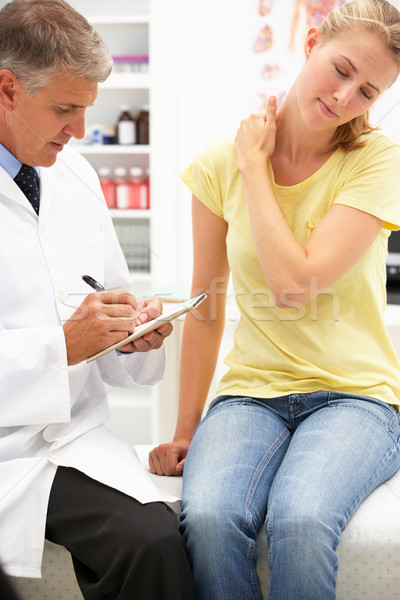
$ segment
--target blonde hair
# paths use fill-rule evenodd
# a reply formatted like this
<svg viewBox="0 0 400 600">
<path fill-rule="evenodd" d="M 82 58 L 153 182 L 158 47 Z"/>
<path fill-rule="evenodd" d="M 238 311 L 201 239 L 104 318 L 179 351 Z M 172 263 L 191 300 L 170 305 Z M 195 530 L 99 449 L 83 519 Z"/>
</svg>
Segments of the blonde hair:
<svg viewBox="0 0 400 600">
<path fill-rule="evenodd" d="M 323 22 L 320 28 L 321 36 L 321 44 L 341 34 L 358 28 L 378 34 L 387 47 L 400 72 L 400 12 L 389 2 L 385 0 L 354 0 L 341 6 L 329 14 Z M 365 142 L 359 139 L 362 135 L 377 129 L 369 123 L 369 113 L 367 112 L 338 127 L 332 139 L 332 146 L 340 146 L 346 150 L 352 150 L 363 146 Z"/>
<path fill-rule="evenodd" d="M 62 70 L 75 76 L 82 77 L 96 83 L 103 81 L 108 77 L 112 67 L 112 59 L 108 50 L 100 36 L 82 15 L 76 11 L 64 0 L 13 0 L 0 9 L 0 70 L 11 70 L 21 82 L 29 95 L 33 95 L 51 79 L 54 75 Z"/>
</svg>

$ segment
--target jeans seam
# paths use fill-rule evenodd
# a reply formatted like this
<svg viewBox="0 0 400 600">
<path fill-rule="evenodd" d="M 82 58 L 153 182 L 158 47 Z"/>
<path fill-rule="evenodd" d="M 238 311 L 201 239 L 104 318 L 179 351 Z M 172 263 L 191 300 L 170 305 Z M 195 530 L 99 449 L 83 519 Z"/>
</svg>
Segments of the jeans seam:
<svg viewBox="0 0 400 600">
<path fill-rule="evenodd" d="M 267 454 L 265 455 L 252 479 L 250 486 L 249 491 L 246 498 L 246 520 L 243 527 L 245 527 L 248 522 L 248 517 L 247 517 L 250 513 L 248 507 L 254 495 L 254 492 L 257 481 L 259 481 L 260 477 L 269 463 L 272 456 L 274 456 L 277 450 L 281 447 L 282 443 L 289 435 L 287 431 L 284 431 L 281 435 L 276 441 L 274 445 L 270 448 Z"/>
<path fill-rule="evenodd" d="M 284 431 L 264 457 L 257 469 L 257 470 L 252 479 L 246 499 L 245 507 L 246 513 L 246 518 L 241 529 L 241 530 L 248 538 L 248 532 L 252 523 L 251 512 L 249 509 L 249 505 L 253 497 L 256 486 L 262 474 L 269 463 L 272 457 L 281 446 L 284 440 L 289 435 L 287 431 Z M 251 554 L 254 553 L 257 557 L 256 546 L 256 541 L 257 533 L 254 540 L 254 549 L 251 543 L 249 543 L 249 548 L 247 554 L 247 558 L 249 565 L 251 574 L 251 578 L 253 590 L 258 597 L 259 594 L 259 579 L 257 573 L 257 568 L 253 569 L 252 566 Z M 263 596 L 259 596 L 261 600 Z"/>
<path fill-rule="evenodd" d="M 251 560 L 251 554 L 254 554 L 255 562 L 257 561 L 257 557 L 256 540 L 254 540 L 254 546 L 249 542 L 249 548 L 247 554 L 247 558 L 250 569 L 251 581 L 252 587 L 254 592 L 257 597 L 257 600 L 263 600 L 263 596 L 260 592 L 260 584 L 259 577 L 257 571 L 257 563 L 253 569 L 252 564 L 254 561 Z"/>
<path fill-rule="evenodd" d="M 273 537 L 273 519 L 275 503 L 276 497 L 278 493 L 279 486 L 281 481 L 287 464 L 291 455 L 292 451 L 292 445 L 290 445 L 285 455 L 285 459 L 280 468 L 281 472 L 280 473 L 279 478 L 275 486 L 275 492 L 271 500 L 271 509 L 267 515 L 266 530 L 268 534 L 269 538 L 269 553 L 271 556 L 271 549 Z"/>
</svg>

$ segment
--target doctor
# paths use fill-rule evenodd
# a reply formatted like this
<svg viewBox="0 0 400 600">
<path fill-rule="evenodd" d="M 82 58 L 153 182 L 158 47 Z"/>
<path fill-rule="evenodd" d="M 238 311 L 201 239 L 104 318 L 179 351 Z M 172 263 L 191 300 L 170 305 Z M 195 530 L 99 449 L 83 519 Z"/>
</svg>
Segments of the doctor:
<svg viewBox="0 0 400 600">
<path fill-rule="evenodd" d="M 13 0 L 0 11 L 0 263 L 2 290 L 0 296 L 0 562 L 9 575 L 39 578 L 44 538 L 66 546 L 72 555 L 77 578 L 85 599 L 190 600 L 195 597 L 184 544 L 177 530 L 175 515 L 168 504 L 177 499 L 160 494 L 147 477 L 131 449 L 112 435 L 104 425 L 109 415 L 104 383 L 132 388 L 151 385 L 162 377 L 164 361 L 162 342 L 173 328 L 169 324 L 123 348 L 125 354 L 112 352 L 88 365 L 84 359 L 132 333 L 135 325 L 161 313 L 161 303 L 154 298 L 139 302 L 131 295 L 130 277 L 107 210 L 96 173 L 82 157 L 65 146 L 72 137 L 83 138 L 86 110 L 96 100 L 98 83 L 108 78 L 112 60 L 100 37 L 84 18 L 62 0 Z M 110 291 L 94 293 L 82 280 L 82 274 L 90 274 Z"/>
</svg>

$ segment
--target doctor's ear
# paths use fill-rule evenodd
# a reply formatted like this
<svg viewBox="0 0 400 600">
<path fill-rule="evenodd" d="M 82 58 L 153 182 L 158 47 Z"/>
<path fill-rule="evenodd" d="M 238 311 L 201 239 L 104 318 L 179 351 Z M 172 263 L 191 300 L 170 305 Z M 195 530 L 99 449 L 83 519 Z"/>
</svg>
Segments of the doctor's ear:
<svg viewBox="0 0 400 600">
<path fill-rule="evenodd" d="M 309 29 L 307 34 L 305 43 L 304 48 L 306 59 L 308 59 L 312 51 L 317 45 L 319 42 L 321 37 L 320 30 L 319 26 L 314 26 Z"/>
<path fill-rule="evenodd" d="M 8 112 L 12 112 L 14 110 L 16 97 L 17 93 L 21 86 L 18 80 L 12 71 L 6 70 L 0 70 L 0 107 L 4 110 Z"/>
</svg>

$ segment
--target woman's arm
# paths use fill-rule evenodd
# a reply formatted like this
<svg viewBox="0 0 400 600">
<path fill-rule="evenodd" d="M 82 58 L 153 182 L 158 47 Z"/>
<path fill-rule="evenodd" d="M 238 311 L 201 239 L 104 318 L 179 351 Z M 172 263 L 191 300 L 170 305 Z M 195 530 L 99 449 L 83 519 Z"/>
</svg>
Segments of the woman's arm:
<svg viewBox="0 0 400 600">
<path fill-rule="evenodd" d="M 328 287 L 348 271 L 362 256 L 378 235 L 383 223 L 381 220 L 368 213 L 342 205 L 334 205 L 314 230 L 304 247 L 298 243 L 288 225 L 276 200 L 267 170 L 267 158 L 273 154 L 275 145 L 276 119 L 276 104 L 270 101 L 266 118 L 261 115 L 253 115 L 242 123 L 236 139 L 237 152 L 256 250 L 266 280 L 274 296 L 276 305 L 281 308 L 298 306 L 306 302 Z"/>
<path fill-rule="evenodd" d="M 192 207 L 193 233 L 193 267 L 192 296 L 207 290 L 207 299 L 194 311 L 186 315 L 184 324 L 181 355 L 179 409 L 176 430 L 172 443 L 163 444 L 154 449 L 149 456 L 150 469 L 154 473 L 168 475 L 180 475 L 183 470 L 183 464 L 194 430 L 200 422 L 217 361 L 220 344 L 224 328 L 226 291 L 229 277 L 229 269 L 226 252 L 226 241 L 227 226 L 225 221 L 213 213 L 194 196 Z"/>
</svg>

